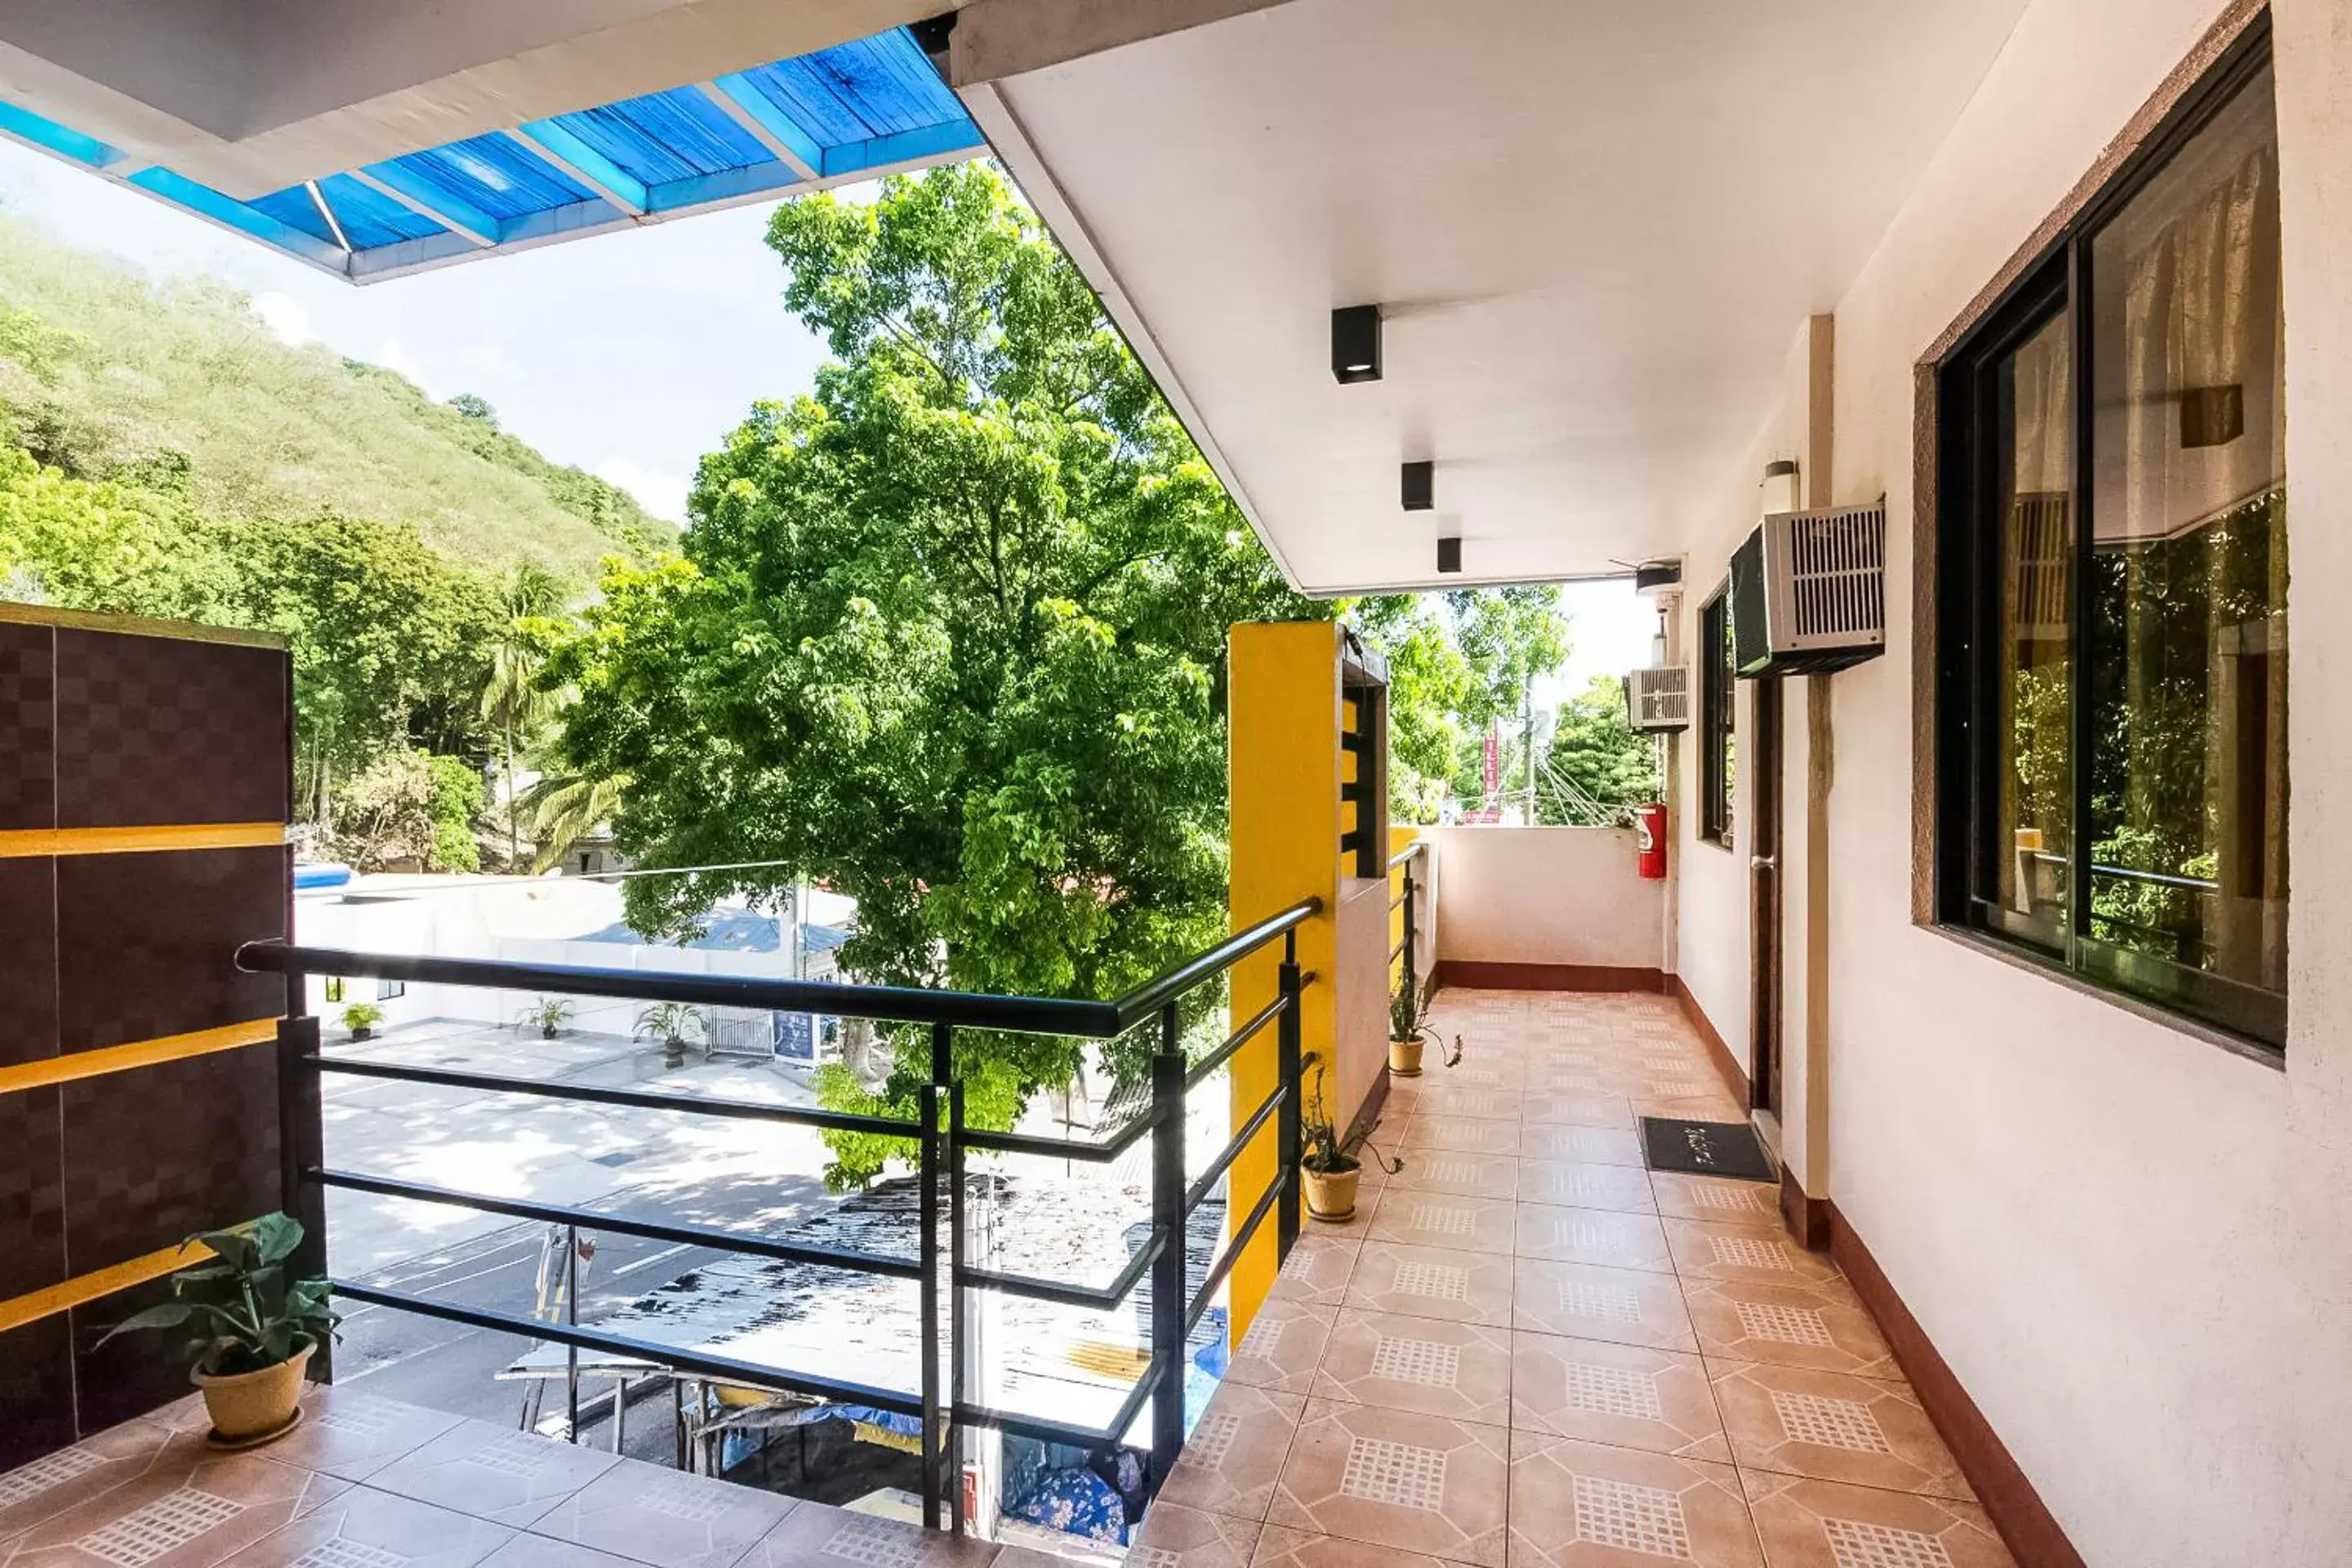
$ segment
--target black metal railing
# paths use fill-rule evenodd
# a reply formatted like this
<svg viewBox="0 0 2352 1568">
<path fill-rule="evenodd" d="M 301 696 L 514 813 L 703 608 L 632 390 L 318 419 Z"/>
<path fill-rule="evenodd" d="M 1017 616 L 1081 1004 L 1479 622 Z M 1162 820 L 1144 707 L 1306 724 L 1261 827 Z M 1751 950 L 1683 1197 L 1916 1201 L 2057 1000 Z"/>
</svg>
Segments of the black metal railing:
<svg viewBox="0 0 2352 1568">
<path fill-rule="evenodd" d="M 1430 848 L 1427 839 L 1416 839 L 1391 857 L 1385 866 L 1391 872 L 1402 868 L 1402 891 L 1388 904 L 1391 912 L 1402 910 L 1401 939 L 1389 952 L 1387 963 L 1392 964 L 1402 955 L 1406 960 L 1405 974 L 1410 977 L 1414 974 L 1418 958 L 1417 939 L 1420 927 L 1418 889 L 1426 888 L 1426 883 L 1416 884 L 1415 863 Z"/>
<path fill-rule="evenodd" d="M 297 1276 L 326 1273 L 325 1193 L 331 1188 L 454 1205 L 564 1227 L 568 1277 L 561 1324 L 337 1278 L 331 1287 L 345 1299 L 567 1347 L 568 1432 L 578 1438 L 580 1352 L 633 1359 L 692 1378 L 869 1406 L 919 1419 L 925 1524 L 966 1530 L 963 1487 L 951 1484 L 961 1430 L 985 1427 L 1088 1449 L 1123 1444 L 1147 1402 L 1151 1408 L 1150 1485 L 1156 1489 L 1183 1445 L 1186 1345 L 1239 1256 L 1272 1215 L 1284 1257 L 1300 1232 L 1300 994 L 1316 977 L 1297 964 L 1297 930 L 1323 908 L 1312 898 L 1254 925 L 1113 1002 L 1004 996 L 919 989 L 395 955 L 260 942 L 238 949 L 238 968 L 287 975 L 290 1009 L 278 1032 L 282 1177 L 286 1205 L 306 1227 Z M 322 1145 L 322 1075 L 329 1074 L 880 1135 L 917 1145 L 921 1240 L 914 1258 L 497 1196 L 327 1166 Z M 302 977 L 353 977 L 798 1012 L 929 1026 L 931 1059 L 915 1120 L 479 1073 L 323 1055 L 319 1019 L 299 1013 Z M 576 1270 L 583 1229 L 913 1281 L 919 1287 L 919 1388 L 880 1388 L 795 1368 L 744 1362 L 579 1323 Z M 1148 1237 L 1116 1277 L 1096 1287 L 978 1267 L 968 1262 L 965 1166 L 971 1151 L 1108 1163 L 1150 1138 L 1151 1220 Z M 1150 1275 L 1149 1358 L 1112 1420 L 1099 1428 L 985 1406 L 967 1397 L 968 1291 L 989 1290 L 1062 1305 L 1109 1310 Z M 1155 1031 L 1149 1110 L 1108 1138 L 1078 1141 L 967 1127 L 964 1084 L 953 1070 L 954 1033 L 960 1027 L 1109 1040 L 1149 1020 Z M 1185 1098 L 1271 1024 L 1276 1030 L 1276 1083 L 1199 1174 L 1187 1181 Z M 1194 1063 L 1181 1052 L 1180 1005 L 1195 991 L 1278 939 L 1284 943 L 1276 997 Z M 1192 1289 L 1185 1241 L 1188 1220 L 1270 1123 L 1277 1140 L 1276 1174 Z M 944 1187 L 949 1246 L 944 1268 L 939 1246 Z"/>
</svg>

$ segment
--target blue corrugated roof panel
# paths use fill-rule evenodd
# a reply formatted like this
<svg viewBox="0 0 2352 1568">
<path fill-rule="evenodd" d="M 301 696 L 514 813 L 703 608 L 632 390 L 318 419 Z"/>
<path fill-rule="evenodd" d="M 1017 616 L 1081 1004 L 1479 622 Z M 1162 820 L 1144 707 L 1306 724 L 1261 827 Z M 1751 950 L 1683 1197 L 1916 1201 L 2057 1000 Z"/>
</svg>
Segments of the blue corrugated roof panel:
<svg viewBox="0 0 2352 1568">
<path fill-rule="evenodd" d="M 296 185 L 254 199 L 248 205 L 287 225 L 330 244 L 339 243 L 305 186 Z"/>
<path fill-rule="evenodd" d="M 788 116 L 824 147 L 841 146 L 964 119 L 962 108 L 908 36 L 901 31 L 842 45 L 793 59 L 756 67 L 743 73 Z"/>
<path fill-rule="evenodd" d="M 651 94 L 606 106 L 553 117 L 556 123 L 570 131 L 635 178 L 650 187 L 773 161 L 769 150 L 694 87 Z"/>
<path fill-rule="evenodd" d="M 501 221 L 596 198 L 596 194 L 519 146 L 501 133 L 482 135 L 391 160 L 396 166 L 409 170 L 467 205 Z"/>
<path fill-rule="evenodd" d="M 352 247 L 362 250 L 448 232 L 445 226 L 346 174 L 334 174 L 317 183 Z M 299 186 L 289 188 L 296 195 L 303 194 Z"/>
</svg>

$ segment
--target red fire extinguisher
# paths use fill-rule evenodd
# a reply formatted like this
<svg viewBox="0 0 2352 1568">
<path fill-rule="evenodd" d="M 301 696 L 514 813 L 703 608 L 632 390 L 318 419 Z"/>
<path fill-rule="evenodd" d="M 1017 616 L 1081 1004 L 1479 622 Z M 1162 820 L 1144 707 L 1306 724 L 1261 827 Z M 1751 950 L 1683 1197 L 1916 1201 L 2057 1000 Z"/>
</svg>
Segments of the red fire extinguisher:
<svg viewBox="0 0 2352 1568">
<path fill-rule="evenodd" d="M 1634 807 L 1639 841 L 1639 876 L 1648 879 L 1663 879 L 1666 874 L 1666 807 L 1662 804 L 1652 803 Z"/>
</svg>

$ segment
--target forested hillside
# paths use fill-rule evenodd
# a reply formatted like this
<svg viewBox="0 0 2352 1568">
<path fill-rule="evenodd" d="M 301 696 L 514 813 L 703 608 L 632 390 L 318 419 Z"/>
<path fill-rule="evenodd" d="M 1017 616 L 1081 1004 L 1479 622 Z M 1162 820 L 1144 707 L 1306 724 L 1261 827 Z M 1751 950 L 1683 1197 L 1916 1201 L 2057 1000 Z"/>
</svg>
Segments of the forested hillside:
<svg viewBox="0 0 2352 1568">
<path fill-rule="evenodd" d="M 236 291 L 208 281 L 152 282 L 0 217 L 0 598 L 273 631 L 288 638 L 297 674 L 298 808 L 312 848 L 362 862 L 471 869 L 492 858 L 526 863 L 524 811 L 509 805 L 483 815 L 488 780 L 521 775 L 560 696 L 532 684 L 546 650 L 565 634 L 564 612 L 590 595 L 600 561 L 621 555 L 645 563 L 667 555 L 677 533 L 613 485 L 547 458 L 506 431 L 478 398 L 436 403 L 395 372 L 278 342 Z M 574 832 L 592 826 L 604 800 L 591 794 Z"/>
<path fill-rule="evenodd" d="M 328 510 L 380 522 L 412 524 L 426 543 L 466 561 L 499 567 L 528 560 L 584 583 L 601 555 L 668 544 L 676 529 L 646 514 L 627 493 L 575 468 L 558 466 L 482 416 L 487 408 L 471 398 L 436 404 L 399 374 L 344 359 L 320 345 L 289 347 L 270 333 L 237 291 L 202 280 L 161 284 L 49 239 L 21 220 L 0 217 L 0 419 L 34 458 L 75 478 L 137 479 L 160 470 L 184 474 L 189 501 L 210 517 L 294 517 Z"/>
</svg>

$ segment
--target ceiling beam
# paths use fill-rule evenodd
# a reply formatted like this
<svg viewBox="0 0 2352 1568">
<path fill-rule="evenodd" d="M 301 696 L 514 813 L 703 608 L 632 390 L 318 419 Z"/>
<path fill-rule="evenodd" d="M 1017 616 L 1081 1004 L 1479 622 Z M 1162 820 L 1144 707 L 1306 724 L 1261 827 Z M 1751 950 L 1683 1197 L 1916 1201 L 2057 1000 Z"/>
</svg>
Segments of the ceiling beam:
<svg viewBox="0 0 2352 1568">
<path fill-rule="evenodd" d="M 818 143 L 739 73 L 696 84 L 712 102 L 805 181 L 814 182 L 823 178 L 824 152 Z"/>
<path fill-rule="evenodd" d="M 382 163 L 352 171 L 352 176 L 409 209 L 467 238 L 478 247 L 490 247 L 499 243 L 501 222 L 393 163 Z"/>
<path fill-rule="evenodd" d="M 650 207 L 648 188 L 579 136 L 553 120 L 527 121 L 507 137 L 508 141 L 634 216 L 644 216 Z"/>
</svg>

